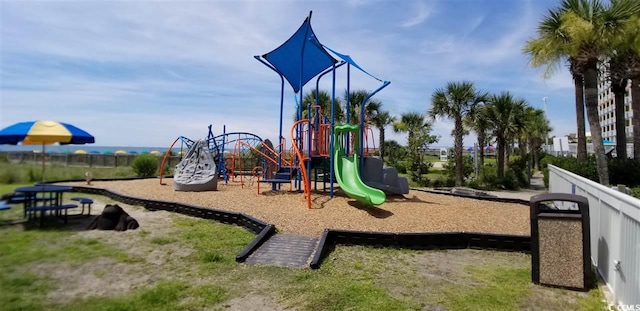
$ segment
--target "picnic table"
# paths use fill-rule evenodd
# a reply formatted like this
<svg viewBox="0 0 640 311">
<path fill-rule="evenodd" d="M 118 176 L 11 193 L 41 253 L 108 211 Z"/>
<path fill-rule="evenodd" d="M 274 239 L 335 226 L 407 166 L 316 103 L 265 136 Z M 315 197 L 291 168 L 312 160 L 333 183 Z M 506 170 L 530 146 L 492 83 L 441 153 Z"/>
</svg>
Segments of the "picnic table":
<svg viewBox="0 0 640 311">
<path fill-rule="evenodd" d="M 57 216 L 62 216 L 64 211 L 64 222 L 67 223 L 67 210 L 71 208 L 76 208 L 77 204 L 63 204 L 63 193 L 72 191 L 73 187 L 69 186 L 52 185 L 43 184 L 34 186 L 14 188 L 14 191 L 22 194 L 22 197 L 24 209 L 24 216 L 29 218 L 36 217 L 39 212 L 40 216 L 40 225 L 42 225 L 46 212 L 51 212 Z"/>
</svg>

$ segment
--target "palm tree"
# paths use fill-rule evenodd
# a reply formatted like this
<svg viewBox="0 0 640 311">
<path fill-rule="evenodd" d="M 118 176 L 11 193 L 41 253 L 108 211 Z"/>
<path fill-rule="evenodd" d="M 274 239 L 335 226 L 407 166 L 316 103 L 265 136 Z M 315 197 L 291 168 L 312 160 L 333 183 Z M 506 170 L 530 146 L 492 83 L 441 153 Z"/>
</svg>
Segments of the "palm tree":
<svg viewBox="0 0 640 311">
<path fill-rule="evenodd" d="M 525 107 L 525 120 L 524 118 L 525 127 L 524 136 L 529 147 L 529 151 L 532 155 L 533 159 L 533 163 L 539 170 L 539 152 L 543 141 L 548 137 L 548 133 L 552 130 L 543 110 L 537 109 L 530 107 Z"/>
<path fill-rule="evenodd" d="M 400 160 L 405 158 L 407 153 L 406 148 L 400 145 L 397 141 L 393 140 L 389 140 L 391 141 L 385 141 L 383 145 L 384 145 L 384 150 L 386 154 L 387 152 L 388 157 L 388 161 L 391 166 L 395 166 L 396 163 Z"/>
<path fill-rule="evenodd" d="M 316 90 L 311 90 L 303 97 L 302 106 L 302 118 L 304 119 L 309 117 L 309 115 L 314 116 L 316 110 L 315 106 L 320 106 L 321 114 L 322 116 L 331 119 L 331 98 L 330 94 L 326 91 L 321 90 L 316 94 Z M 335 98 L 335 122 L 339 123 L 344 122 L 345 119 L 344 112 L 340 98 Z M 311 114 L 307 112 L 309 105 L 313 108 Z"/>
<path fill-rule="evenodd" d="M 431 108 L 428 113 L 432 118 L 441 117 L 449 118 L 454 120 L 454 148 L 455 170 L 455 179 L 456 186 L 460 186 L 464 183 L 463 160 L 463 138 L 464 134 L 463 119 L 481 102 L 486 100 L 487 94 L 476 91 L 472 82 L 462 81 L 464 82 L 449 82 L 445 88 L 438 89 L 432 94 L 431 101 Z"/>
<path fill-rule="evenodd" d="M 416 136 L 418 135 L 426 129 L 430 131 L 431 125 L 430 121 L 425 120 L 425 116 L 419 113 L 413 112 L 410 112 L 401 114 L 400 119 L 392 123 L 393 128 L 394 132 L 399 133 L 407 133 L 409 141 L 417 138 Z"/>
<path fill-rule="evenodd" d="M 348 102 L 350 111 L 349 112 L 349 123 L 354 124 L 359 124 L 360 118 L 360 108 L 366 98 L 370 92 L 366 90 L 358 90 L 352 91 L 348 94 L 345 90 L 344 99 L 343 97 L 344 102 Z M 365 104 L 365 117 L 370 116 L 380 109 L 382 104 L 378 101 L 371 98 Z"/>
<path fill-rule="evenodd" d="M 623 104 L 625 88 L 629 80 L 631 80 L 631 109 L 633 112 L 633 142 L 634 148 L 633 155 L 635 159 L 640 159 L 640 64 L 640 39 L 637 33 L 637 29 L 640 28 L 640 13 L 628 20 L 623 27 L 623 31 L 617 32 L 617 36 L 611 39 L 611 51 L 608 56 L 609 58 L 609 71 L 612 88 L 616 105 L 616 119 L 617 135 L 623 135 L 625 126 L 624 121 Z M 635 6 L 640 6 L 640 3 L 635 1 L 619 1 L 612 1 L 611 8 L 616 8 L 630 6 L 633 11 Z M 622 144 L 617 140 L 618 148 L 624 150 L 622 155 L 626 155 L 626 146 L 622 148 Z M 622 157 L 620 151 L 617 151 L 618 157 Z M 621 113 L 618 115 L 619 104 Z M 618 133 L 621 129 L 623 133 Z"/>
<path fill-rule="evenodd" d="M 370 120 L 373 125 L 379 130 L 379 148 L 380 156 L 384 164 L 385 129 L 387 126 L 393 124 L 395 121 L 395 117 L 391 116 L 388 111 L 379 111 L 373 115 Z"/>
<path fill-rule="evenodd" d="M 420 148 L 424 148 L 426 144 L 429 144 L 437 141 L 437 137 L 429 135 L 432 125 L 430 121 L 425 119 L 425 116 L 421 114 L 413 112 L 404 113 L 400 116 L 400 120 L 393 123 L 393 128 L 395 133 L 407 133 L 408 151 L 411 162 L 410 170 L 412 180 L 417 183 L 421 184 L 423 180 L 423 174 L 428 173 L 428 167 L 424 161 Z"/>
<path fill-rule="evenodd" d="M 638 14 L 634 6 L 612 6 L 607 8 L 598 0 L 563 0 L 559 8 L 553 11 L 560 19 L 559 29 L 564 39 L 559 45 L 551 44 L 545 32 L 538 29 L 539 38 L 528 41 L 524 51 L 532 55 L 532 62 L 533 66 L 548 65 L 554 66 L 560 61 L 569 57 L 575 59 L 576 63 L 575 69 L 582 75 L 584 82 L 585 105 L 591 132 L 600 183 L 605 185 L 609 184 L 607 161 L 605 156 L 597 104 L 598 63 L 600 58 L 608 51 L 610 43 L 607 38 L 615 37 L 623 28 L 624 23 L 631 17 Z M 619 2 L 632 2 L 636 0 L 619 0 Z"/>
<path fill-rule="evenodd" d="M 493 134 L 496 138 L 497 145 L 498 161 L 497 177 L 504 177 L 505 168 L 507 165 L 508 147 L 510 139 L 524 126 L 523 113 L 527 105 L 523 99 L 516 99 L 508 92 L 504 92 L 499 95 L 491 95 L 486 106 L 488 118 L 493 121 Z"/>
<path fill-rule="evenodd" d="M 611 84 L 611 90 L 614 95 L 615 125 L 616 125 L 616 151 L 618 159 L 626 159 L 627 157 L 625 122 L 624 99 L 626 91 L 627 82 L 629 78 L 628 72 L 625 68 L 624 60 L 625 56 L 620 54 L 617 54 L 609 58 L 608 67 L 608 77 Z"/>
<path fill-rule="evenodd" d="M 479 167 L 484 167 L 484 157 L 485 146 L 488 145 L 491 136 L 490 131 L 492 121 L 487 117 L 487 110 L 485 105 L 477 105 L 474 110 L 473 108 L 464 120 L 465 125 L 475 132 L 477 137 L 477 142 L 480 149 L 478 150 L 479 152 L 478 163 Z"/>
<path fill-rule="evenodd" d="M 526 136 L 526 121 L 527 119 L 526 110 L 529 106 L 526 100 L 519 98 L 515 100 L 515 108 L 512 112 L 514 121 L 516 126 L 512 127 L 507 127 L 508 131 L 506 133 L 507 143 L 505 147 L 505 159 L 504 164 L 506 170 L 510 165 L 510 160 L 513 149 L 516 142 L 523 142 L 523 137 Z M 524 142 L 523 145 L 527 145 Z"/>
<path fill-rule="evenodd" d="M 626 61 L 629 71 L 629 75 L 631 82 L 631 102 L 633 133 L 633 154 L 635 159 L 640 159 L 640 36 L 637 35 L 637 29 L 640 29 L 640 16 L 636 15 L 632 20 L 626 24 L 628 31 L 625 31 L 625 34 L 623 42 L 632 49 L 635 53 L 629 53 L 629 57 Z"/>
<path fill-rule="evenodd" d="M 571 58 L 569 60 L 570 66 L 570 70 L 574 83 L 575 102 L 577 131 L 577 160 L 583 163 L 587 161 L 586 136 L 585 104 L 584 99 L 584 82 L 583 77 L 576 68 L 577 62 Z"/>
<path fill-rule="evenodd" d="M 567 33 L 563 30 L 561 17 L 563 11 L 559 9 L 554 10 L 550 10 L 538 27 L 538 38 L 528 41 L 522 51 L 531 56 L 531 64 L 535 67 L 547 65 L 543 78 L 549 78 L 556 68 L 556 64 L 566 59 L 569 65 L 568 67 L 574 82 L 577 132 L 577 158 L 579 162 L 584 162 L 587 160 L 586 139 L 584 88 L 582 70 L 576 58 L 569 56 L 565 46 L 569 44 L 570 39 Z"/>
</svg>

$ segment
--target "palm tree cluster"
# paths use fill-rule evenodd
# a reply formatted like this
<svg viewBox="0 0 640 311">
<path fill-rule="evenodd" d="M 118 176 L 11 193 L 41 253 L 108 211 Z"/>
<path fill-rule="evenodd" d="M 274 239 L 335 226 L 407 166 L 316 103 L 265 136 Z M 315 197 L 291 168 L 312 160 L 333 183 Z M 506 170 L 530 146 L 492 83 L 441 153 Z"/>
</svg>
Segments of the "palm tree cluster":
<svg viewBox="0 0 640 311">
<path fill-rule="evenodd" d="M 376 99 L 370 98 L 367 102 L 363 103 L 370 92 L 366 90 L 358 90 L 344 93 L 343 97 L 334 98 L 335 104 L 334 118 L 336 123 L 342 123 L 348 121 L 352 124 L 359 124 L 361 107 L 365 106 L 365 124 L 375 126 L 379 131 L 379 147 L 380 155 L 384 160 L 384 154 L 385 128 L 396 121 L 389 111 L 383 110 L 382 103 Z M 331 118 L 331 110 L 332 100 L 329 92 L 321 90 L 318 93 L 314 90 L 309 92 L 303 97 L 302 108 L 302 118 L 314 117 L 316 111 L 321 111 L 320 115 L 328 120 Z M 311 106 L 311 115 L 308 111 Z M 345 108 L 347 104 L 349 109 Z"/>
<path fill-rule="evenodd" d="M 616 129 L 617 154 L 619 158 L 626 158 L 626 140 L 623 108 L 624 88 L 631 81 L 632 98 L 634 158 L 640 159 L 640 35 L 640 0 L 612 0 L 605 4 L 599 0 L 562 0 L 558 7 L 550 10 L 543 18 L 538 27 L 537 36 L 526 43 L 523 51 L 530 56 L 531 64 L 535 67 L 546 66 L 545 77 L 549 76 L 562 63 L 567 63 L 574 81 L 576 100 L 576 114 L 578 141 L 578 161 L 586 161 L 586 142 L 584 112 L 585 108 L 591 132 L 600 184 L 609 185 L 609 175 L 604 149 L 598 111 L 597 86 L 599 79 L 607 79 L 611 84 L 614 95 L 616 115 Z M 604 67 L 608 70 L 598 70 Z"/>
<path fill-rule="evenodd" d="M 443 88 L 438 89 L 431 95 L 431 107 L 428 112 L 432 118 L 442 117 L 452 119 L 454 123 L 453 135 L 454 141 L 455 183 L 457 187 L 464 184 L 463 161 L 463 136 L 470 131 L 476 132 L 480 149 L 478 160 L 481 167 L 484 163 L 484 147 L 494 136 L 497 144 L 497 178 L 503 178 L 505 174 L 505 169 L 509 164 L 509 156 L 516 141 L 524 156 L 527 149 L 530 154 L 537 155 L 544 139 L 551 130 L 549 123 L 542 110 L 530 107 L 524 99 L 514 97 L 511 93 L 490 94 L 478 91 L 472 82 L 464 81 L 460 82 L 450 82 Z"/>
<path fill-rule="evenodd" d="M 399 133 L 407 133 L 407 148 L 410 164 L 409 168 L 412 180 L 420 185 L 427 185 L 428 182 L 423 175 L 428 173 L 429 166 L 431 165 L 425 162 L 423 150 L 429 145 L 438 141 L 439 137 L 430 134 L 432 127 L 432 122 L 426 118 L 424 114 L 413 112 L 408 112 L 401 115 L 400 119 L 392 123 L 394 132 Z"/>
<path fill-rule="evenodd" d="M 425 164 L 420 150 L 437 141 L 437 137 L 430 135 L 431 123 L 427 115 L 413 112 L 401 113 L 399 120 L 389 112 L 383 109 L 382 103 L 378 100 L 371 98 L 365 102 L 364 101 L 370 92 L 366 90 L 357 90 L 344 93 L 342 97 L 334 98 L 335 104 L 334 118 L 336 123 L 348 122 L 354 124 L 360 124 L 360 112 L 363 106 L 365 110 L 365 124 L 376 127 L 379 132 L 379 154 L 382 160 L 387 153 L 385 149 L 386 128 L 392 125 L 394 132 L 407 134 L 409 147 L 412 158 L 411 165 L 417 172 L 417 176 L 421 177 L 421 172 L 426 173 Z M 329 92 L 321 90 L 318 93 L 314 90 L 309 92 L 303 97 L 302 108 L 302 118 L 315 117 L 316 111 L 320 111 L 320 116 L 329 120 L 331 116 L 331 108 L 332 100 Z M 312 109 L 309 115 L 309 108 Z"/>
</svg>

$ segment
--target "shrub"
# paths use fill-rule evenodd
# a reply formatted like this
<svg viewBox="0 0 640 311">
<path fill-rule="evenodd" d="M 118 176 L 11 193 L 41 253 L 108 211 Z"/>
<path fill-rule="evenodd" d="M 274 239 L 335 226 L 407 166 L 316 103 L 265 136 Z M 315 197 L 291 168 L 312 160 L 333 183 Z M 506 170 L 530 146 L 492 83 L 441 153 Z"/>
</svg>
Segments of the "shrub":
<svg viewBox="0 0 640 311">
<path fill-rule="evenodd" d="M 455 187 L 455 178 L 453 177 L 448 177 L 445 181 L 446 188 L 447 187 Z"/>
<path fill-rule="evenodd" d="M 497 179 L 497 183 L 503 187 L 504 189 L 511 190 L 518 190 L 519 188 L 519 183 L 518 178 L 514 172 L 510 170 L 506 171 L 504 177 Z"/>
<path fill-rule="evenodd" d="M 43 177 L 42 172 L 42 170 L 33 168 L 34 167 L 30 167 L 27 173 L 27 176 L 28 182 L 32 182 L 41 181 Z"/>
<path fill-rule="evenodd" d="M 144 155 L 139 155 L 135 157 L 132 164 L 132 168 L 138 177 L 148 177 L 155 176 L 159 166 L 158 159 L 156 156 L 148 154 L 142 154 Z"/>
<path fill-rule="evenodd" d="M 636 198 L 640 199 L 640 187 L 635 187 L 631 189 L 631 196 L 632 196 Z"/>
<path fill-rule="evenodd" d="M 463 179 L 467 179 L 474 171 L 475 170 L 474 161 L 470 156 L 463 156 Z M 443 167 L 447 172 L 447 176 L 451 177 L 455 180 L 455 157 L 450 157 L 448 161 Z"/>
<path fill-rule="evenodd" d="M 608 161 L 610 181 L 611 185 L 623 184 L 630 187 L 639 186 L 640 184 L 640 161 L 633 159 L 621 159 L 613 158 Z"/>
<path fill-rule="evenodd" d="M 0 153 L 0 163 L 9 163 L 9 160 L 8 153 Z"/>
<path fill-rule="evenodd" d="M 548 187 L 548 172 L 547 165 L 551 164 L 596 182 L 600 182 L 597 172 L 597 167 L 594 155 L 589 156 L 586 162 L 582 163 L 578 162 L 577 158 L 567 157 L 556 157 L 548 155 L 541 161 L 545 169 L 543 169 L 545 185 Z M 630 187 L 640 185 L 640 161 L 633 159 L 621 159 L 613 158 L 608 160 L 610 184 L 623 184 Z"/>
<path fill-rule="evenodd" d="M 517 183 L 516 187 L 528 187 L 527 169 L 528 163 L 527 158 L 523 157 L 515 156 L 510 162 L 509 168 L 515 179 Z M 507 175 L 510 172 L 506 172 Z"/>
<path fill-rule="evenodd" d="M 405 174 L 407 173 L 407 169 L 405 163 L 402 161 L 398 161 L 394 163 L 389 166 L 395 167 L 398 173 Z"/>
<path fill-rule="evenodd" d="M 430 182 L 429 178 L 422 178 L 416 183 L 421 187 L 428 187 L 430 186 Z"/>
<path fill-rule="evenodd" d="M 486 165 L 480 169 L 479 176 L 480 174 L 479 183 L 483 186 L 484 190 L 493 190 L 497 188 L 498 181 L 497 178 L 497 167 L 494 165 Z"/>
<path fill-rule="evenodd" d="M 468 182 L 467 187 L 474 189 L 481 189 L 479 181 L 477 179 Z"/>
<path fill-rule="evenodd" d="M 433 188 L 446 187 L 454 187 L 455 185 L 455 179 L 444 179 L 446 178 L 442 176 L 432 181 L 431 182 Z"/>
<path fill-rule="evenodd" d="M 19 178 L 15 170 L 8 169 L 0 173 L 0 183 L 3 184 L 13 184 L 18 182 Z"/>
<path fill-rule="evenodd" d="M 428 186 L 429 182 L 428 180 L 425 181 L 426 178 L 422 175 L 428 174 L 429 168 L 433 166 L 433 164 L 428 162 L 416 161 L 417 162 L 412 162 L 410 168 L 410 175 L 411 179 L 415 181 L 419 186 Z"/>
</svg>

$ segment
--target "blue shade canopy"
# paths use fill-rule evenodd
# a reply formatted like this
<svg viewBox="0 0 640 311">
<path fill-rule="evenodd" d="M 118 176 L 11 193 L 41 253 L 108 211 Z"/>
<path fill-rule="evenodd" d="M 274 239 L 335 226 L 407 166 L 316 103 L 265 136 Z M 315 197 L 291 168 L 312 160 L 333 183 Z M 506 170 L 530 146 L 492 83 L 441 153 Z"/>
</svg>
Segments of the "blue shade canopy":
<svg viewBox="0 0 640 311">
<path fill-rule="evenodd" d="M 296 94 L 309 80 L 337 62 L 322 46 L 318 41 L 311 26 L 309 16 L 305 20 L 298 30 L 286 41 L 276 49 L 262 56 L 269 63 L 274 67 L 273 69 L 283 76 L 289 83 Z"/>
<path fill-rule="evenodd" d="M 377 80 L 381 82 L 383 82 L 382 80 L 374 76 L 366 71 L 362 68 L 348 55 L 340 53 L 328 47 L 323 45 L 323 47 L 327 49 L 333 53 L 346 62 L 355 67 L 364 73 Z"/>
</svg>

